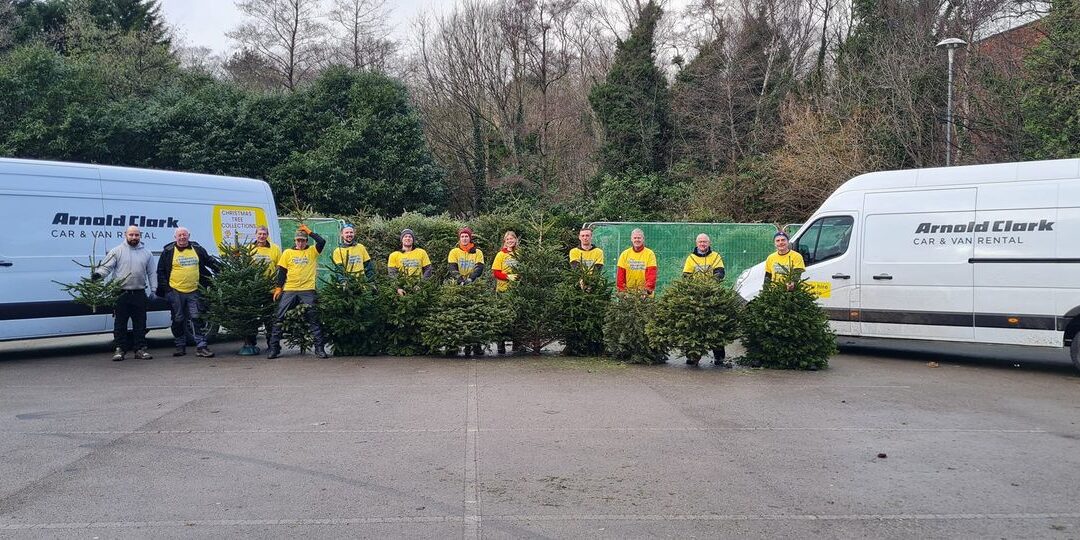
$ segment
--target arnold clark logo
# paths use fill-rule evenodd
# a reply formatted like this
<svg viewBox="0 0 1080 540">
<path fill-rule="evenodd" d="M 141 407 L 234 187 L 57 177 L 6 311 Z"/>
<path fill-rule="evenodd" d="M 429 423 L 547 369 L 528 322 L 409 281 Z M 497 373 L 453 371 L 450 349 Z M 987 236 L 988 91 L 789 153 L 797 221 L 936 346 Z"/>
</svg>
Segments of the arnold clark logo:
<svg viewBox="0 0 1080 540">
<path fill-rule="evenodd" d="M 154 218 L 143 215 L 125 215 L 121 214 L 100 216 L 80 216 L 67 213 L 56 213 L 52 221 L 53 225 L 103 226 L 123 227 L 130 226 L 157 228 L 179 228 L 179 222 L 175 217 Z"/>
<path fill-rule="evenodd" d="M 1038 222 L 1030 221 L 999 220 L 993 221 L 972 222 L 957 224 L 936 224 L 929 222 L 918 223 L 914 235 L 913 244 L 918 245 L 989 244 L 1024 244 L 1023 239 L 1020 235 L 1008 234 L 995 235 L 989 234 L 976 237 L 955 237 L 947 238 L 943 237 L 933 238 L 924 235 L 937 235 L 963 233 L 1005 233 L 1053 231 L 1054 222 L 1042 218 Z"/>
</svg>

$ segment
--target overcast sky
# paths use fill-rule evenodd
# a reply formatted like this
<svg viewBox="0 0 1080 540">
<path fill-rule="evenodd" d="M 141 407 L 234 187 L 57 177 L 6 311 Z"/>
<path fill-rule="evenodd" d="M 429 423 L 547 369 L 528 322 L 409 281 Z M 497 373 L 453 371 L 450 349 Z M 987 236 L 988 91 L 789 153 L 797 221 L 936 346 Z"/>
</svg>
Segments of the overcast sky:
<svg viewBox="0 0 1080 540">
<path fill-rule="evenodd" d="M 225 32 L 237 26 L 243 19 L 232 0 L 160 0 L 165 18 L 185 44 L 191 46 L 205 46 L 220 54 L 228 50 L 234 45 L 225 37 Z M 391 9 L 390 20 L 394 28 L 392 38 L 401 41 L 408 41 L 410 22 L 423 12 L 432 12 L 453 6 L 453 0 L 388 0 L 387 5 Z"/>
</svg>

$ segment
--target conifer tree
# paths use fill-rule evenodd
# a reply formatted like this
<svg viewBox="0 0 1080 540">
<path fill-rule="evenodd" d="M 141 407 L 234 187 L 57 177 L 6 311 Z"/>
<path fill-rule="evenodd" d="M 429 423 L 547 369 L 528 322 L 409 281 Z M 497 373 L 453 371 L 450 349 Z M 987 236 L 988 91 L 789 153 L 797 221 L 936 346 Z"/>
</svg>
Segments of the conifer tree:
<svg viewBox="0 0 1080 540">
<path fill-rule="evenodd" d="M 655 63 L 655 31 L 663 10 L 653 1 L 649 1 L 641 10 L 636 23 L 627 39 L 618 43 L 613 61 L 604 83 L 594 86 L 590 93 L 589 101 L 603 129 L 604 140 L 600 157 L 600 173 L 616 175 L 634 171 L 644 174 L 666 172 L 671 141 L 670 97 L 666 79 Z"/>
<path fill-rule="evenodd" d="M 742 340 L 747 352 L 741 363 L 752 366 L 780 369 L 797 369 L 816 370 L 827 366 L 829 357 L 836 352 L 835 336 L 829 327 L 827 315 L 816 303 L 816 298 L 801 278 L 802 271 L 797 269 L 785 274 L 785 280 L 767 283 L 757 297 L 748 304 L 740 321 Z"/>
<path fill-rule="evenodd" d="M 1026 62 L 1028 77 L 1025 81 L 1025 96 L 1022 102 L 1024 129 L 1027 135 L 1026 154 L 1029 159 L 1049 159 L 1080 157 L 1080 0 L 1052 0 L 1050 14 L 1040 22 L 1046 29 L 1045 37 L 1032 52 Z"/>
<path fill-rule="evenodd" d="M 200 291 L 207 305 L 208 319 L 213 325 L 218 325 L 237 336 L 255 336 L 261 326 L 265 325 L 269 333 L 275 306 L 270 293 L 273 288 L 273 282 L 267 271 L 267 263 L 256 258 L 248 247 L 240 244 L 234 237 L 232 243 L 224 242 L 219 245 L 219 270 L 213 275 L 211 287 L 200 287 Z"/>
<path fill-rule="evenodd" d="M 575 356 L 601 355 L 604 350 L 604 326 L 605 318 L 611 299 L 611 283 L 602 272 L 593 271 L 581 265 L 575 270 L 569 271 L 556 290 L 563 323 L 564 354 Z"/>
<path fill-rule="evenodd" d="M 530 233 L 517 249 L 515 270 L 517 277 L 506 294 L 510 310 L 514 317 L 509 332 L 516 342 L 526 347 L 532 354 L 539 354 L 544 347 L 558 340 L 561 336 L 566 318 L 554 289 L 556 285 L 565 280 L 566 273 L 564 256 L 549 223 L 541 218 L 530 226 Z"/>
<path fill-rule="evenodd" d="M 383 353 L 386 321 L 386 301 L 379 293 L 375 283 L 368 282 L 363 273 L 349 272 L 341 265 L 329 266 L 330 273 L 324 281 L 324 285 L 319 291 L 319 309 L 322 325 L 335 356 L 375 355 Z"/>
<path fill-rule="evenodd" d="M 646 332 L 653 344 L 660 349 L 681 351 L 690 363 L 697 363 L 705 354 L 723 347 L 734 340 L 738 330 L 737 324 L 740 307 L 740 301 L 736 293 L 715 280 L 711 274 L 697 273 L 675 281 L 664 290 L 657 302 L 655 314 L 646 325 Z"/>
<path fill-rule="evenodd" d="M 644 296 L 638 291 L 618 292 L 607 309 L 604 328 L 604 339 L 607 352 L 618 360 L 629 363 L 653 364 L 666 362 L 667 351 L 656 346 L 648 337 L 645 330 L 647 323 L 655 314 L 655 300 L 650 296 Z"/>
</svg>

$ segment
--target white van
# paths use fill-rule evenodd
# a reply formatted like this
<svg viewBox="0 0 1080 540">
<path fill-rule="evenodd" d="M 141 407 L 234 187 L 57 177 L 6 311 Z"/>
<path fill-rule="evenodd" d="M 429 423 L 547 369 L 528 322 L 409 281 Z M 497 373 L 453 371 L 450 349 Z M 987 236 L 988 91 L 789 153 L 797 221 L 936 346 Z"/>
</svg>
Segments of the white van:
<svg viewBox="0 0 1080 540">
<path fill-rule="evenodd" d="M 1080 369 L 1080 252 L 1080 159 L 880 172 L 857 176 L 836 189 L 791 240 L 796 250 L 803 255 L 808 269 L 804 275 L 820 293 L 819 302 L 829 315 L 831 325 L 844 345 L 844 338 L 878 338 L 1017 345 L 1047 348 L 1071 347 L 1072 360 Z M 743 273 L 735 286 L 747 301 L 762 289 L 765 268 L 761 263 Z"/>
<path fill-rule="evenodd" d="M 157 257 L 165 244 L 172 242 L 174 229 L 181 225 L 191 230 L 191 238 L 215 254 L 218 243 L 237 234 L 242 241 L 252 241 L 257 225 L 269 226 L 271 238 L 278 238 L 278 222 L 272 193 L 267 183 L 251 179 L 94 165 L 0 158 L 0 340 L 109 332 L 113 325 L 111 313 L 95 314 L 77 303 L 54 282 L 72 283 L 89 273 L 72 260 L 86 264 L 91 253 L 99 261 L 108 250 L 122 242 L 125 228 L 136 224 L 143 233 L 143 241 Z M 156 300 L 148 317 L 148 328 L 161 328 L 170 325 L 166 303 Z"/>
</svg>

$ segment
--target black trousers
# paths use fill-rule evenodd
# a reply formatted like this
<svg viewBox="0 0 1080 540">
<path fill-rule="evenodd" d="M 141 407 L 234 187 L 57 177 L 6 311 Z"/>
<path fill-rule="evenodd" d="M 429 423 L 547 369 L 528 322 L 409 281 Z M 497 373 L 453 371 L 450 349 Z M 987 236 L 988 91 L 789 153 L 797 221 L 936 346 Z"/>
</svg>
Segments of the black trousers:
<svg viewBox="0 0 1080 540">
<path fill-rule="evenodd" d="M 304 315 L 313 337 L 315 349 L 319 349 L 324 346 L 324 336 L 318 320 L 317 305 L 317 296 L 315 290 L 309 291 L 285 291 L 280 298 L 275 315 L 268 346 L 272 349 L 279 349 L 283 333 L 283 324 L 286 313 L 296 305 L 302 303 L 310 306 Z"/>
<path fill-rule="evenodd" d="M 145 291 L 141 290 L 124 290 L 118 298 L 114 311 L 114 326 L 113 333 L 115 346 L 125 351 L 137 350 L 146 347 L 145 337 L 147 332 L 146 325 L 148 300 Z M 129 336 L 128 327 L 129 319 L 132 327 Z"/>
</svg>

